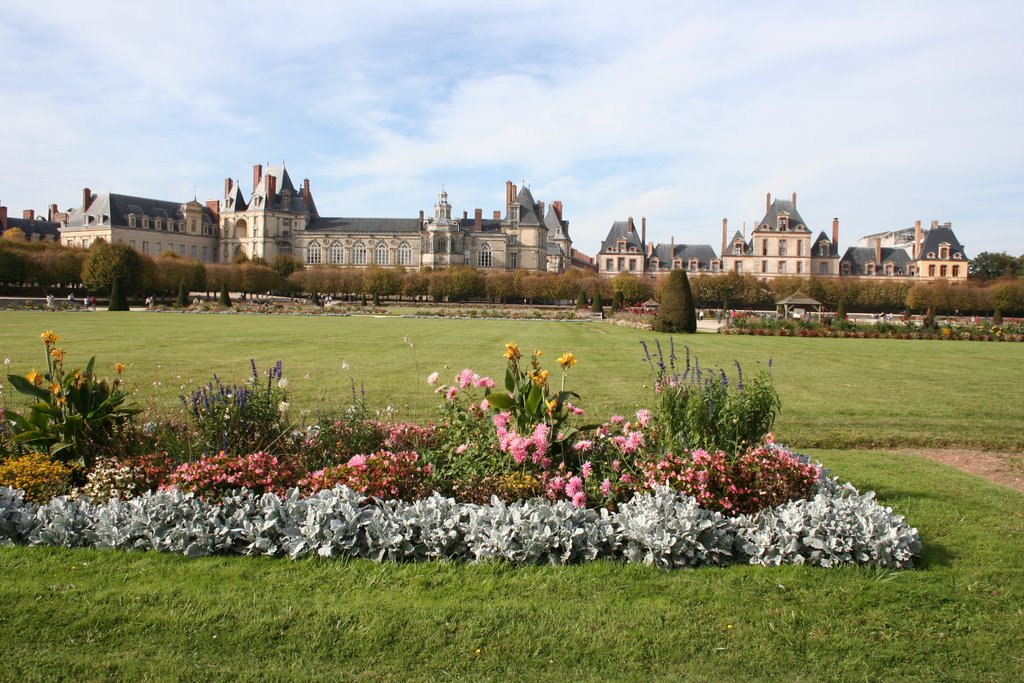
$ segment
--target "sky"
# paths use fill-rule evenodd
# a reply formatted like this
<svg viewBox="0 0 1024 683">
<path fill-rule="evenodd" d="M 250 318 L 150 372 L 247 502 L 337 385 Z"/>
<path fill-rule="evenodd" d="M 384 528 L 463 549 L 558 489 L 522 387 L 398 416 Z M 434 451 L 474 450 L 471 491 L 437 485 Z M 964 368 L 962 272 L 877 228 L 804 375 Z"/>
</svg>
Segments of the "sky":
<svg viewBox="0 0 1024 683">
<path fill-rule="evenodd" d="M 429 216 L 443 186 L 456 214 L 504 210 L 505 180 L 529 187 L 538 201 L 561 200 L 575 248 L 593 256 L 615 220 L 647 218 L 647 241 L 710 244 L 719 252 L 723 217 L 731 233 L 763 218 L 766 198 L 798 196 L 798 210 L 815 235 L 839 217 L 841 251 L 865 234 L 950 220 L 969 258 L 983 251 L 1024 252 L 1024 2 L 745 2 L 520 0 L 511 4 L 475 0 L 302 2 L 106 2 L 0 0 L 0 94 L 0 200 L 13 216 L 56 203 L 62 210 L 80 205 L 82 189 L 180 201 L 222 199 L 225 177 L 237 178 L 248 192 L 254 164 L 285 164 L 295 184 L 308 177 L 318 209 L 325 216 L 414 217 L 423 209 Z"/>
</svg>

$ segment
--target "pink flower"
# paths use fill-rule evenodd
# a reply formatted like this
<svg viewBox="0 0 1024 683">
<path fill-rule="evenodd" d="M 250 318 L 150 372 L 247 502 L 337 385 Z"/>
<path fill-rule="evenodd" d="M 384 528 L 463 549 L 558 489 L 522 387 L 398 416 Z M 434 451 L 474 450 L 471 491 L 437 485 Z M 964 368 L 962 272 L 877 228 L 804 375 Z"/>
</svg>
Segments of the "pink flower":
<svg viewBox="0 0 1024 683">
<path fill-rule="evenodd" d="M 479 405 L 480 409 L 485 412 L 490 409 L 490 404 L 486 398 L 482 399 Z"/>
<path fill-rule="evenodd" d="M 587 452 L 591 450 L 594 444 L 592 440 L 581 440 L 573 445 L 573 449 L 578 452 Z"/>
<path fill-rule="evenodd" d="M 479 388 L 494 388 L 495 384 L 494 380 L 489 377 L 483 377 L 477 379 L 475 385 Z"/>
<path fill-rule="evenodd" d="M 637 411 L 636 416 L 637 421 L 640 427 L 646 427 L 650 422 L 652 418 L 651 412 L 647 409 L 641 409 Z"/>
<path fill-rule="evenodd" d="M 621 461 L 617 459 L 614 459 L 611 464 L 611 468 L 614 472 L 618 472 L 620 469 L 621 465 Z"/>
<path fill-rule="evenodd" d="M 445 393 L 445 399 L 452 402 L 459 392 L 459 388 L 455 386 L 451 386 Z"/>
<path fill-rule="evenodd" d="M 602 494 L 606 496 L 611 494 L 612 486 L 610 479 L 606 478 L 602 482 L 600 486 L 600 490 Z"/>
<path fill-rule="evenodd" d="M 362 455 L 353 455 L 346 464 L 350 467 L 356 468 L 365 466 L 366 462 L 366 456 Z"/>
<path fill-rule="evenodd" d="M 581 478 L 577 476 L 572 476 L 566 484 L 565 491 L 566 496 L 573 497 L 577 494 L 583 491 L 583 482 Z"/>
<path fill-rule="evenodd" d="M 619 415 L 614 415 L 609 418 L 609 422 L 613 424 L 617 424 L 622 422 L 624 421 L 624 417 Z"/>
<path fill-rule="evenodd" d="M 583 491 L 579 491 L 574 495 L 572 497 L 572 503 L 574 507 L 578 508 L 582 508 L 586 506 L 587 499 L 586 495 Z"/>
<path fill-rule="evenodd" d="M 457 376 L 457 380 L 461 388 L 468 388 L 478 376 L 470 369 L 466 368 L 461 371 Z"/>
<path fill-rule="evenodd" d="M 585 461 L 581 467 L 581 474 L 584 479 L 589 478 L 592 472 L 592 465 L 590 461 Z"/>
<path fill-rule="evenodd" d="M 430 374 L 427 378 L 427 383 L 432 386 L 434 386 L 437 384 L 439 377 L 439 373 L 435 371 Z"/>
<path fill-rule="evenodd" d="M 461 454 L 465 452 L 469 448 L 468 444 L 463 443 L 458 446 L 455 450 L 456 454 Z"/>
</svg>

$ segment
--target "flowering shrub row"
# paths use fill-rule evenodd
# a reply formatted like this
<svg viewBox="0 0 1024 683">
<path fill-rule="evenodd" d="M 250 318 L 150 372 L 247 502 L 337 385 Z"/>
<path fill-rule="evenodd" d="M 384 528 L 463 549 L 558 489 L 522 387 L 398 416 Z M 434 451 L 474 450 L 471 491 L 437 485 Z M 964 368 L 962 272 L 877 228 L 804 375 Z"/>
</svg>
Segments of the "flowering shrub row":
<svg viewBox="0 0 1024 683">
<path fill-rule="evenodd" d="M 995 325 L 989 323 L 958 325 L 926 326 L 911 322 L 889 322 L 861 323 L 834 320 L 829 324 L 811 320 L 766 319 L 748 316 L 739 316 L 729 321 L 729 325 L 720 329 L 720 333 L 735 335 L 848 338 L 922 339 L 1024 342 L 1024 326 L 1017 324 Z"/>
<path fill-rule="evenodd" d="M 847 485 L 841 488 L 833 483 L 809 500 L 795 501 L 751 515 L 728 517 L 702 507 L 692 498 L 662 487 L 628 500 L 615 512 L 575 507 L 567 501 L 530 500 L 507 504 L 496 499 L 489 505 L 464 504 L 437 494 L 416 502 L 372 501 L 346 487 L 325 489 L 306 499 L 293 490 L 284 497 L 234 490 L 217 505 L 174 489 L 94 506 L 88 499 L 55 498 L 43 506 L 24 501 L 21 492 L 0 487 L 0 543 L 163 551 L 193 556 L 232 554 L 300 557 L 312 555 L 391 561 L 446 559 L 473 561 L 501 560 L 516 564 L 565 564 L 604 558 L 643 563 L 665 569 L 741 563 L 770 565 L 807 564 L 828 567 L 844 563 L 906 569 L 920 550 L 919 534 L 903 518 Z"/>
</svg>

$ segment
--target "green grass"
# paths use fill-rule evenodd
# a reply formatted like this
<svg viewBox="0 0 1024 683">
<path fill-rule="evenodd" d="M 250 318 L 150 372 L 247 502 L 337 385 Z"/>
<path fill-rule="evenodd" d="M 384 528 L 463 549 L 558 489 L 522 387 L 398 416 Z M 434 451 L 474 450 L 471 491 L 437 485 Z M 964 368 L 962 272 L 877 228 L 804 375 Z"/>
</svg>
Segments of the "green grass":
<svg viewBox="0 0 1024 683">
<path fill-rule="evenodd" d="M 244 381 L 249 375 L 249 358 L 255 358 L 261 371 L 278 360 L 283 360 L 296 420 L 312 420 L 318 411 L 339 409 L 352 399 L 351 382 L 365 386 L 370 405 L 379 409 L 387 405 L 397 408 L 399 417 L 422 422 L 436 417 L 437 399 L 423 379 L 435 369 L 447 380 L 466 365 L 483 374 L 502 376 L 504 343 L 515 340 L 525 349 L 543 348 L 548 367 L 555 369 L 554 357 L 571 350 L 581 362 L 570 372 L 568 387 L 579 391 L 592 419 L 652 405 L 651 374 L 638 343 L 668 337 L 603 324 L 350 317 L 312 317 L 146 313 L 107 313 L 0 312 L 0 353 L 12 358 L 11 371 L 22 374 L 44 362 L 39 334 L 47 328 L 59 333 L 71 367 L 96 354 L 98 367 L 111 367 L 115 360 L 129 364 L 126 378 L 138 402 L 163 414 L 179 408 L 178 396 L 208 381 L 214 373 L 228 383 Z M 679 353 L 686 344 L 704 365 L 731 367 L 736 359 L 748 368 L 772 358 L 775 383 L 784 405 L 776 430 L 779 440 L 798 448 L 823 447 L 871 448 L 909 446 L 956 447 L 1024 453 L 1024 432 L 1008 422 L 1024 403 L 1024 345 L 1007 343 L 757 337 L 702 334 L 676 337 Z M 9 387 L 4 398 L 12 405 L 20 405 Z"/>
<path fill-rule="evenodd" d="M 0 632 L 6 655 L 0 661 L 0 680 L 144 680 L 148 679 L 319 680 L 1020 680 L 1024 675 L 1024 509 L 1020 495 L 933 462 L 882 452 L 816 452 L 829 468 L 871 490 L 920 528 L 925 550 L 916 570 L 897 572 L 852 568 L 826 570 L 801 567 L 682 570 L 671 572 L 604 562 L 566 568 L 431 563 L 378 565 L 365 561 L 206 558 L 197 560 L 154 554 L 34 548 L 0 548 L 0 604 L 5 606 Z"/>
<path fill-rule="evenodd" d="M 670 572 L 604 562 L 566 568 L 431 563 L 379 565 L 363 561 L 208 558 L 43 548 L 0 548 L 0 644 L 0 680 L 779 680 L 1022 680 L 1024 668 L 1024 498 L 1015 492 L 934 462 L 875 450 L 810 450 L 839 477 L 867 490 L 919 528 L 925 547 L 914 571 L 738 567 Z M 594 324 L 96 313 L 92 314 L 0 313 L 0 348 L 20 373 L 41 361 L 40 331 L 57 330 L 73 364 L 95 353 L 101 365 L 124 360 L 140 401 L 171 410 L 182 383 L 201 384 L 215 371 L 230 382 L 246 378 L 250 356 L 262 367 L 282 358 L 296 403 L 308 409 L 344 405 L 350 388 L 343 359 L 377 406 L 391 401 L 412 417 L 432 417 L 435 398 L 422 380 L 432 370 L 500 372 L 505 341 L 546 349 L 548 359 L 570 350 L 580 359 L 570 379 L 596 417 L 649 403 L 649 374 L 640 360 L 639 341 L 656 335 Z M 903 444 L 981 447 L 1023 453 L 1019 407 L 1024 401 L 1024 346 L 1006 344 L 701 336 L 682 338 L 706 365 L 771 359 L 785 409 L 777 431 L 781 440 L 801 447 Z"/>
</svg>

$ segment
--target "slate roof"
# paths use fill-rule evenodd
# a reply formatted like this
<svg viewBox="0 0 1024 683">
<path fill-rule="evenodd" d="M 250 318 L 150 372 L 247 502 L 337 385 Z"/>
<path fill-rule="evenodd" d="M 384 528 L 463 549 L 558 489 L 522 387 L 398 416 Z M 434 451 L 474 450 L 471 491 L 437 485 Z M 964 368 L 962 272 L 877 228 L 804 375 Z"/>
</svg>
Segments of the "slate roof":
<svg viewBox="0 0 1024 683">
<path fill-rule="evenodd" d="M 710 269 L 711 261 L 717 260 L 718 256 L 710 245 L 659 244 L 654 247 L 652 257 L 656 257 L 659 261 L 659 267 L 663 269 L 671 269 L 675 259 L 681 259 L 683 268 L 688 268 L 690 260 L 696 258 L 701 270 Z"/>
<path fill-rule="evenodd" d="M 518 193 L 517 200 L 520 205 L 520 213 L 519 222 L 520 226 L 538 226 L 545 225 L 542 216 L 540 216 L 537 203 L 529 189 L 524 186 Z"/>
<path fill-rule="evenodd" d="M 746 241 L 740 231 L 736 231 L 731 240 L 727 244 L 727 253 L 733 255 L 734 255 L 734 246 L 737 241 L 743 243 L 743 256 L 752 253 L 752 246 L 751 241 Z"/>
<path fill-rule="evenodd" d="M 71 230 L 93 228 L 99 226 L 116 226 L 125 227 L 129 225 L 128 216 L 134 214 L 139 219 L 143 217 L 180 220 L 183 216 L 183 208 L 186 203 L 111 193 L 102 193 L 94 196 L 87 209 L 80 207 L 69 210 L 67 226 L 63 230 Z M 216 221 L 212 212 L 208 207 L 200 205 L 204 224 L 216 225 Z M 142 224 L 140 220 L 136 224 L 136 228 L 141 228 Z"/>
<path fill-rule="evenodd" d="M 938 260 L 939 248 L 941 244 L 948 243 L 950 246 L 949 252 L 950 258 L 953 258 L 958 252 L 966 262 L 967 257 L 962 246 L 951 228 L 943 226 L 937 226 L 929 229 L 926 236 L 924 237 L 918 260 Z M 936 257 L 928 257 L 928 253 L 934 253 Z"/>
<path fill-rule="evenodd" d="M 779 214 L 784 212 L 789 214 L 789 226 L 786 232 L 810 232 L 796 208 L 795 204 L 790 200 L 774 199 L 767 212 L 757 228 L 759 230 L 765 230 L 778 231 L 778 220 Z"/>
<path fill-rule="evenodd" d="M 485 218 L 481 220 L 481 233 L 501 233 L 501 219 Z M 461 218 L 457 221 L 462 232 L 471 232 L 474 230 L 475 220 L 474 216 L 473 217 Z"/>
<path fill-rule="evenodd" d="M 619 239 L 625 238 L 627 242 L 627 249 L 631 246 L 636 248 L 636 252 L 643 253 L 644 249 L 644 245 L 637 230 L 629 231 L 629 221 L 615 221 L 601 246 L 600 252 L 612 252 L 616 251 L 616 244 Z"/>
<path fill-rule="evenodd" d="M 829 248 L 826 256 L 838 256 L 838 244 L 831 244 L 831 240 L 823 230 L 818 235 L 813 244 L 810 252 L 812 257 L 821 257 L 819 247 L 820 242 L 829 242 Z"/>
<path fill-rule="evenodd" d="M 44 239 L 52 241 L 58 240 L 61 226 L 60 223 L 47 220 L 41 217 L 31 220 L 23 218 L 7 217 L 7 229 L 18 228 L 25 234 L 26 238 L 36 242 Z"/>
<path fill-rule="evenodd" d="M 842 258 L 840 263 L 850 263 L 850 275 L 863 275 L 867 273 L 867 264 L 877 263 L 875 259 L 876 254 L 874 248 L 866 247 L 849 247 Z M 885 263 L 892 263 L 896 274 L 901 275 L 908 274 L 908 266 L 911 262 L 910 256 L 905 249 L 892 247 L 881 247 L 882 260 L 880 266 L 884 267 Z M 884 274 L 884 270 L 880 269 L 878 275 Z"/>
<path fill-rule="evenodd" d="M 352 235 L 384 235 L 402 233 L 417 234 L 420 230 L 419 218 L 376 218 L 354 217 L 328 217 L 312 216 L 305 230 L 308 233 L 328 233 L 343 232 Z"/>
<path fill-rule="evenodd" d="M 311 197 L 310 206 L 307 207 L 302 193 L 296 190 L 284 165 L 267 166 L 263 172 L 263 176 L 253 192 L 249 205 L 254 204 L 261 209 L 270 209 L 283 212 L 283 193 L 288 190 L 292 197 L 288 211 L 292 213 L 309 213 L 315 215 L 316 210 Z M 276 194 L 272 197 L 267 197 L 265 177 L 272 176 L 277 177 L 276 186 Z M 262 204 L 252 201 L 258 197 L 264 199 Z"/>
</svg>

